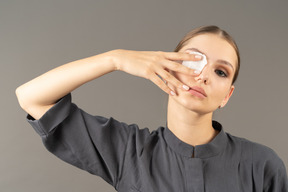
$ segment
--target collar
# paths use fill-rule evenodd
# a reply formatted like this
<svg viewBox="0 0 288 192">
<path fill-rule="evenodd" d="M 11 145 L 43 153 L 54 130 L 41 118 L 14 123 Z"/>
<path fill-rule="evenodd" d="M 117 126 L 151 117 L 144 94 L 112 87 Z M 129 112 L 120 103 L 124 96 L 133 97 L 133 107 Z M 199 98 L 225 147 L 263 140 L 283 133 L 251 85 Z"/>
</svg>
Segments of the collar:
<svg viewBox="0 0 288 192">
<path fill-rule="evenodd" d="M 218 130 L 219 132 L 213 139 L 213 140 L 206 144 L 200 145 L 195 146 L 195 147 L 184 142 L 175 136 L 173 132 L 166 126 L 166 129 L 164 129 L 164 137 L 166 141 L 170 148 L 172 148 L 175 152 L 179 153 L 184 156 L 188 157 L 192 157 L 193 151 L 194 153 L 194 158 L 199 158 L 204 159 L 202 158 L 207 158 L 218 155 L 220 152 L 224 150 L 228 140 L 227 136 L 223 129 L 221 124 L 216 121 L 212 121 L 212 125 L 214 129 Z"/>
</svg>

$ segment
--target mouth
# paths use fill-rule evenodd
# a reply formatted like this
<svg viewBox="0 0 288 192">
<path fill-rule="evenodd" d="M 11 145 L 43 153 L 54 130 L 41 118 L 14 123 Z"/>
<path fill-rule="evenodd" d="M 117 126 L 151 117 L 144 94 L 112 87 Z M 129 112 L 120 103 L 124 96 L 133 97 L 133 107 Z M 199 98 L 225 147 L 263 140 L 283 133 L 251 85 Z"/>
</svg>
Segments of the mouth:
<svg viewBox="0 0 288 192">
<path fill-rule="evenodd" d="M 195 86 L 194 87 L 190 87 L 190 89 L 188 91 L 189 93 L 197 97 L 202 98 L 206 98 L 207 96 L 207 95 L 203 88 Z"/>
</svg>

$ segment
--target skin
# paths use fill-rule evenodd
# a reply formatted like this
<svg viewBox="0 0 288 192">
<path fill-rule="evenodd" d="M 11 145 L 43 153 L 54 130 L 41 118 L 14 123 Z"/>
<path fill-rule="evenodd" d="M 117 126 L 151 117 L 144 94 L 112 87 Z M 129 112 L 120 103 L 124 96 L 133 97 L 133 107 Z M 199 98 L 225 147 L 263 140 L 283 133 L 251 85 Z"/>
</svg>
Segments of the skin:
<svg viewBox="0 0 288 192">
<path fill-rule="evenodd" d="M 208 62 L 200 75 L 194 77 L 176 72 L 170 72 L 178 79 L 190 87 L 197 86 L 203 88 L 208 96 L 204 98 L 197 97 L 186 91 L 181 90 L 171 84 L 167 85 L 174 89 L 177 95 L 173 97 L 169 96 L 167 115 L 167 126 L 179 139 L 193 146 L 200 145 L 210 142 L 217 134 L 217 131 L 212 128 L 212 114 L 219 106 L 224 107 L 230 98 L 234 90 L 232 82 L 237 63 L 237 56 L 235 50 L 228 42 L 217 35 L 213 34 L 203 34 L 192 38 L 179 52 L 190 52 L 186 49 L 196 48 L 206 55 Z M 231 65 L 227 65 L 228 61 Z"/>
<path fill-rule="evenodd" d="M 108 73 L 115 71 L 121 71 L 150 80 L 166 93 L 172 95 L 176 94 L 158 77 L 160 76 L 176 88 L 186 90 L 188 87 L 167 71 L 172 71 L 191 76 L 196 76 L 193 70 L 186 67 L 175 61 L 192 60 L 196 61 L 200 59 L 190 54 L 186 53 L 142 51 L 137 51 L 123 50 L 119 49 L 75 61 L 63 65 L 51 70 L 20 86 L 16 89 L 16 93 L 20 107 L 36 119 L 40 119 L 59 99 L 86 83 L 96 79 Z"/>
<path fill-rule="evenodd" d="M 167 122 L 168 128 L 179 138 L 183 141 L 192 145 L 198 145 L 207 143 L 217 134 L 211 124 L 213 111 L 220 105 L 224 106 L 228 101 L 235 87 L 231 85 L 234 73 L 233 69 L 217 60 L 223 60 L 231 63 L 235 70 L 236 66 L 237 56 L 232 46 L 224 40 L 217 36 L 212 34 L 204 34 L 193 38 L 178 52 L 165 52 L 118 50 L 114 50 L 68 63 L 51 70 L 20 86 L 16 89 L 16 93 L 20 106 L 35 119 L 39 119 L 61 98 L 86 83 L 114 71 L 121 71 L 150 80 L 169 95 Z M 192 54 L 190 54 L 185 50 L 189 48 L 196 48 L 202 51 L 207 57 L 208 63 L 200 75 L 193 70 L 186 67 L 181 64 L 183 60 L 191 60 L 196 61 L 202 59 Z M 207 94 L 206 98 L 195 97 L 189 93 L 188 88 L 196 85 L 203 88 Z M 225 78 L 219 76 L 219 70 L 225 71 L 229 75 Z M 168 83 L 166 84 L 158 77 L 160 76 Z"/>
</svg>

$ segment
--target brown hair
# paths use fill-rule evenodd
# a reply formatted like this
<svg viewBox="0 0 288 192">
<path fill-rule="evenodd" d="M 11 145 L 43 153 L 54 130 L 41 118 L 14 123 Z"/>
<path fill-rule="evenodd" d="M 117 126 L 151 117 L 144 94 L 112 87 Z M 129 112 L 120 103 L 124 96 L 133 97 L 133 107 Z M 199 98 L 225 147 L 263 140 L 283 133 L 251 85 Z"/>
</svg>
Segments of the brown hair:
<svg viewBox="0 0 288 192">
<path fill-rule="evenodd" d="M 240 55 L 238 47 L 236 43 L 230 35 L 225 31 L 221 29 L 217 26 L 203 26 L 193 30 L 186 34 L 182 40 L 179 43 L 175 49 L 174 52 L 177 52 L 183 47 L 187 44 L 190 39 L 198 35 L 209 33 L 218 35 L 225 40 L 234 48 L 237 55 L 237 65 L 234 76 L 232 82 L 232 84 L 234 84 L 238 76 L 240 68 Z"/>
</svg>

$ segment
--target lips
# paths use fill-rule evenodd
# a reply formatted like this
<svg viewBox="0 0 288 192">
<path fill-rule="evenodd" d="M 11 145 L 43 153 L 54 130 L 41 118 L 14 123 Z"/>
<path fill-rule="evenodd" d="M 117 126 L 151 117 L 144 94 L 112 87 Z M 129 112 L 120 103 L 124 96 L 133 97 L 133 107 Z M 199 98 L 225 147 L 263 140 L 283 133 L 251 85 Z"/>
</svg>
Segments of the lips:
<svg viewBox="0 0 288 192">
<path fill-rule="evenodd" d="M 196 86 L 194 86 L 189 89 L 189 93 L 190 93 L 195 96 L 202 98 L 208 97 L 207 96 L 207 95 L 203 88 Z"/>
</svg>

